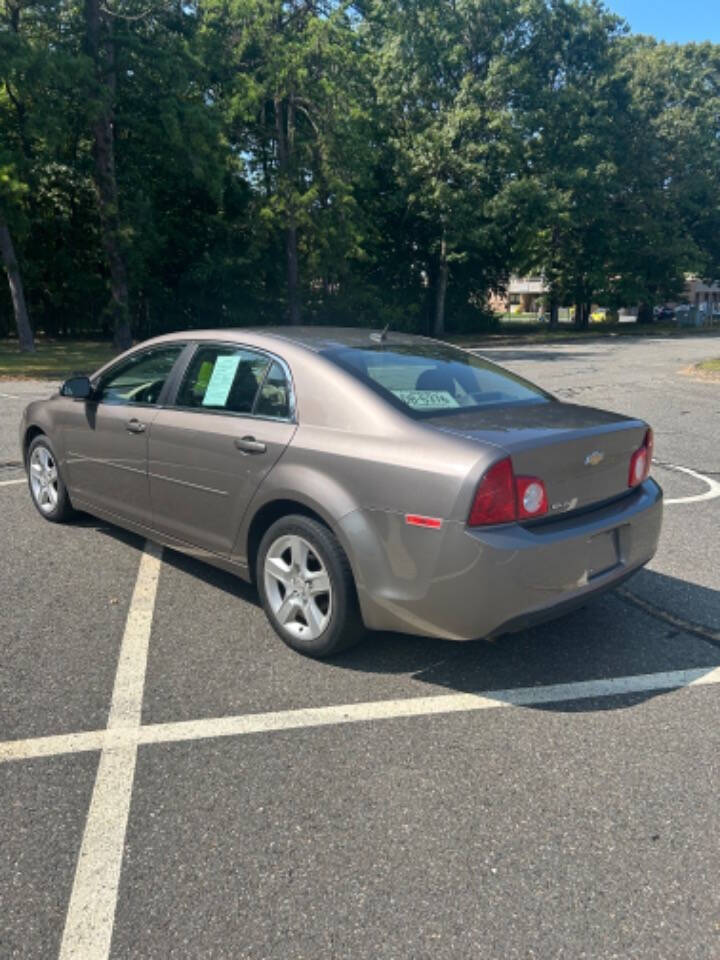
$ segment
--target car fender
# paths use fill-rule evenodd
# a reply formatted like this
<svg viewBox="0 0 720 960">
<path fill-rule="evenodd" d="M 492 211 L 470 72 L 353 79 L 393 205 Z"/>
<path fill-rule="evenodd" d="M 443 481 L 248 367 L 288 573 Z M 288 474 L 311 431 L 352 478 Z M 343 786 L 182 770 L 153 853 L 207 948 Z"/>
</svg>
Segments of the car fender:
<svg viewBox="0 0 720 960">
<path fill-rule="evenodd" d="M 232 554 L 234 562 L 244 565 L 248 563 L 248 539 L 252 524 L 258 513 L 271 504 L 282 501 L 296 502 L 319 516 L 339 539 L 354 569 L 351 547 L 340 526 L 343 516 L 357 509 L 358 505 L 349 492 L 334 479 L 308 465 L 286 462 L 284 454 L 253 496 L 243 517 Z"/>
<path fill-rule="evenodd" d="M 60 465 L 64 467 L 65 459 L 65 448 L 63 443 L 61 431 L 56 430 L 52 406 L 45 401 L 37 401 L 30 402 L 23 412 L 19 428 L 19 443 L 22 459 L 24 464 L 28 445 L 26 441 L 29 431 L 34 429 L 47 435 Z"/>
</svg>

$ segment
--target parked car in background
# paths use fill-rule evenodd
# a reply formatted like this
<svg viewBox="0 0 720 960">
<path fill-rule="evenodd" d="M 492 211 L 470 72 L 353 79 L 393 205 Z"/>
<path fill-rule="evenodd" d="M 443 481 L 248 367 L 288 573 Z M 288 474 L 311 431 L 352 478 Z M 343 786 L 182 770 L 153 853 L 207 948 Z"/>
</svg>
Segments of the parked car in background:
<svg viewBox="0 0 720 960">
<path fill-rule="evenodd" d="M 669 321 L 675 319 L 675 309 L 666 305 L 661 306 L 656 306 L 653 311 L 654 319 L 659 322 Z"/>
<path fill-rule="evenodd" d="M 191 331 L 160 337 L 137 346 L 88 377 L 74 376 L 50 399 L 31 403 L 24 412 L 19 437 L 33 504 L 46 520 L 63 521 L 80 509 L 210 562 L 255 583 L 269 621 L 284 642 L 307 655 L 327 656 L 356 641 L 366 628 L 463 640 L 503 633 L 561 613 L 620 583 L 652 558 L 661 527 L 662 491 L 650 476 L 653 431 L 640 419 L 562 402 L 539 387 L 470 352 L 425 338 L 357 329 L 281 328 Z"/>
</svg>

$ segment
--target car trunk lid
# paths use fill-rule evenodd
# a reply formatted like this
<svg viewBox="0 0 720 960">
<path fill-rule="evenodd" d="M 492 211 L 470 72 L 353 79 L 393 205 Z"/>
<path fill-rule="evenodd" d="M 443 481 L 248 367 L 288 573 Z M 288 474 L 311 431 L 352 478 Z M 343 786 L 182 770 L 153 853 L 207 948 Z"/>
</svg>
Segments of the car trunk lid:
<svg viewBox="0 0 720 960">
<path fill-rule="evenodd" d="M 629 471 L 632 454 L 642 445 L 648 427 L 644 422 L 601 410 L 553 401 L 496 406 L 470 412 L 430 418 L 427 422 L 436 428 L 485 443 L 492 443 L 511 456 L 515 475 L 539 477 L 544 483 L 547 491 L 549 515 L 559 515 L 605 502 L 629 492 Z"/>
</svg>

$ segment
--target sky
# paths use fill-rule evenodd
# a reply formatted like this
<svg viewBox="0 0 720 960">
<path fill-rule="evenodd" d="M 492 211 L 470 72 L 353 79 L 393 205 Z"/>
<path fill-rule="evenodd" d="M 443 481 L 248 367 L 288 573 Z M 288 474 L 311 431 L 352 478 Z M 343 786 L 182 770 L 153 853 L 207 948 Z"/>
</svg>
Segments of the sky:
<svg viewBox="0 0 720 960">
<path fill-rule="evenodd" d="M 720 44 L 720 0 L 604 0 L 607 7 L 627 20 L 633 33 L 648 34 L 669 42 L 684 42 L 709 40 Z"/>
</svg>

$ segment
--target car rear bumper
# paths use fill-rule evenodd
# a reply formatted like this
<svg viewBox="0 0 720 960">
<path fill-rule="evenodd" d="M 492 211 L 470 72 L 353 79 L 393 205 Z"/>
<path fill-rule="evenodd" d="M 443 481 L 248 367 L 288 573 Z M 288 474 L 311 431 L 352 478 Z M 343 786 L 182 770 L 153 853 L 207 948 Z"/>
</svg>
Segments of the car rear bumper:
<svg viewBox="0 0 720 960">
<path fill-rule="evenodd" d="M 441 532 L 406 526 L 403 517 L 378 511 L 358 511 L 347 516 L 342 523 L 347 542 L 353 544 L 353 561 L 363 616 L 368 627 L 463 640 L 509 632 L 558 615 L 619 584 L 651 559 L 657 547 L 662 521 L 662 490 L 651 478 L 626 497 L 591 512 L 529 527 L 514 524 L 473 530 L 460 523 L 445 523 Z"/>
</svg>

